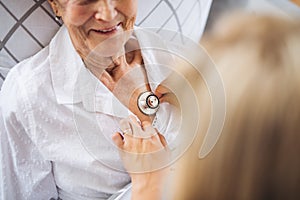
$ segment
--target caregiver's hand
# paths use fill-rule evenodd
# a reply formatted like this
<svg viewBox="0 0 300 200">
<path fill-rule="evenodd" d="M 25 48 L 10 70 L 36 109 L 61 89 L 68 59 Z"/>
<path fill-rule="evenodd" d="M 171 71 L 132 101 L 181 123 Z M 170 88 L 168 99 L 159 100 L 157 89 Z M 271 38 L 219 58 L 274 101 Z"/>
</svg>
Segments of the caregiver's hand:
<svg viewBox="0 0 300 200">
<path fill-rule="evenodd" d="M 126 169 L 130 175 L 132 180 L 132 199 L 160 199 L 162 192 L 165 177 L 169 171 L 165 167 L 168 162 L 170 156 L 165 138 L 153 128 L 149 122 L 142 122 L 141 124 L 132 116 L 121 121 L 120 125 L 123 135 L 119 133 L 114 134 L 112 138 L 115 144 L 118 146 L 121 158 Z"/>
<path fill-rule="evenodd" d="M 159 84 L 154 93 L 159 99 L 161 103 L 166 102 L 171 104 L 179 108 L 180 105 L 178 100 L 174 92 L 173 92 L 181 86 L 180 83 L 181 78 L 178 78 L 178 74 L 176 73 L 172 73 L 161 83 Z M 185 89 L 183 88 L 179 88 L 183 90 Z"/>
<path fill-rule="evenodd" d="M 155 94 L 159 99 L 161 103 L 166 102 L 167 102 L 177 107 L 179 107 L 179 103 L 177 98 L 175 94 L 173 93 L 171 89 L 170 89 L 162 83 L 156 88 L 155 93 Z"/>
</svg>

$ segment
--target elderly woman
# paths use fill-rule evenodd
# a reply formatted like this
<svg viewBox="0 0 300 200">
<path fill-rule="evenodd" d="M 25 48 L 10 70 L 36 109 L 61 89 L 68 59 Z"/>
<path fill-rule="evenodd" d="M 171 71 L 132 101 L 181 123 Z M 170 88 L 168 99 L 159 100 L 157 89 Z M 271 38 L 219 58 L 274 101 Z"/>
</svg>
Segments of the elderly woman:
<svg viewBox="0 0 300 200">
<path fill-rule="evenodd" d="M 48 46 L 35 55 L 21 62 L 10 71 L 2 87 L 0 105 L 1 113 L 0 117 L 1 143 L 0 195 L 2 199 L 78 199 L 106 199 L 127 185 L 131 180 L 121 161 L 116 147 L 111 140 L 111 135 L 120 129 L 118 122 L 130 113 L 138 117 L 146 127 L 153 122 L 159 131 L 171 137 L 174 132 L 174 128 L 171 124 L 172 118 L 172 106 L 166 103 L 161 105 L 158 113 L 156 107 L 150 108 L 150 114 L 137 104 L 138 99 L 142 93 L 150 98 L 154 97 L 153 103 L 157 104 L 155 97 L 152 93 L 156 87 L 168 74 L 167 70 L 163 70 L 152 63 L 158 63 L 155 53 L 150 50 L 143 50 L 143 45 L 147 45 L 153 41 L 159 43 L 156 36 L 154 41 L 147 31 L 132 31 L 137 11 L 137 0 L 98 0 L 94 1 L 82 0 L 49 0 L 55 15 L 63 21 L 64 25 L 57 33 Z M 160 135 L 160 139 L 164 141 L 164 137 Z M 128 131 L 123 127 L 124 132 Z"/>
</svg>

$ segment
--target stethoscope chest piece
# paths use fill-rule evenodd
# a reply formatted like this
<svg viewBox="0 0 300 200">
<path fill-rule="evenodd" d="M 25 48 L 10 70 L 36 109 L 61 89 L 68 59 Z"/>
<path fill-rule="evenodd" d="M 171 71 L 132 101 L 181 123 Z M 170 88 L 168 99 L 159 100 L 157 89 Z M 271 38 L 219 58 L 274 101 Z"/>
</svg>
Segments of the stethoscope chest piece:
<svg viewBox="0 0 300 200">
<path fill-rule="evenodd" d="M 138 107 L 143 114 L 148 115 L 153 115 L 158 111 L 159 105 L 159 100 L 157 96 L 151 92 L 148 91 L 143 93 L 138 97 L 137 105 L 138 103 Z"/>
</svg>

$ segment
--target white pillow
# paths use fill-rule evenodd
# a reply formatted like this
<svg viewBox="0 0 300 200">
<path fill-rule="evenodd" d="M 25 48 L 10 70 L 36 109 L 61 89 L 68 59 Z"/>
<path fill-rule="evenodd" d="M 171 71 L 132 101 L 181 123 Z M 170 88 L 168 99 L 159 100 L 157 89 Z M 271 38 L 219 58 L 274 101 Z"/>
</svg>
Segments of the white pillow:
<svg viewBox="0 0 300 200">
<path fill-rule="evenodd" d="M 0 86 L 9 69 L 22 60 L 34 54 L 47 45 L 52 37 L 61 25 L 55 21 L 50 7 L 46 0 L 1 0 L 0 5 L 0 22 L 1 26 L 0 33 L 0 38 L 1 42 L 0 49 Z M 169 29 L 180 32 L 198 42 L 204 29 L 208 15 L 212 0 L 138 0 L 138 13 L 136 26 L 162 28 Z"/>
</svg>

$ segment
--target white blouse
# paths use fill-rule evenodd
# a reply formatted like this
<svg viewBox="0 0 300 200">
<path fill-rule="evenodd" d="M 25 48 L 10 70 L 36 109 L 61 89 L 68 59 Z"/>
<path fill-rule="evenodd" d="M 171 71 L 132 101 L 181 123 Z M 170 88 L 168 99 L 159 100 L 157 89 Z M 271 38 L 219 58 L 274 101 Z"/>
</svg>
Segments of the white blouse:
<svg viewBox="0 0 300 200">
<path fill-rule="evenodd" d="M 130 183 L 130 177 L 123 167 L 116 147 L 111 140 L 111 135 L 119 130 L 119 120 L 131 114 L 112 94 L 109 90 L 88 71 L 73 47 L 66 28 L 62 27 L 48 46 L 32 57 L 20 63 L 9 72 L 0 94 L 0 127 L 1 133 L 0 162 L 0 199 L 23 199 L 38 200 L 55 198 L 59 197 L 64 200 L 75 199 L 79 200 L 106 199 Z M 156 58 L 161 57 L 150 49 L 142 48 L 142 52 L 148 77 L 153 90 L 168 75 L 169 70 L 158 67 L 157 63 L 166 62 L 173 62 L 172 57 L 160 61 Z M 159 131 L 166 134 L 167 140 L 171 141 L 175 134 L 174 128 L 171 124 L 173 117 L 170 104 L 162 104 L 157 115 L 158 121 L 157 126 Z M 154 44 L 147 31 L 136 31 L 136 35 L 141 47 Z M 163 44 L 157 42 L 156 38 L 155 45 L 163 48 Z"/>
</svg>

